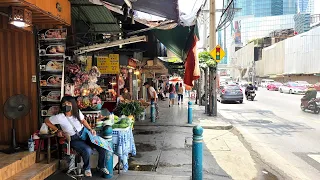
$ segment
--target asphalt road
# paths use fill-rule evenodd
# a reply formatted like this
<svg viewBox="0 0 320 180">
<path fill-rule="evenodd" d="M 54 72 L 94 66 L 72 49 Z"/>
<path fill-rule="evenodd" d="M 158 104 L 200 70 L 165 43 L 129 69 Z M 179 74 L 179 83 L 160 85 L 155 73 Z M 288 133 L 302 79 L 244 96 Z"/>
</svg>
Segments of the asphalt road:
<svg viewBox="0 0 320 180">
<path fill-rule="evenodd" d="M 310 112 L 304 112 L 300 110 L 300 100 L 303 95 L 282 94 L 277 91 L 270 91 L 260 88 L 257 94 L 255 101 L 246 101 L 242 104 L 236 103 L 228 103 L 224 104 L 218 103 L 218 109 L 219 113 L 231 122 L 240 132 L 245 140 L 258 155 L 266 164 L 270 168 L 281 174 L 280 179 L 320 179 L 320 115 L 313 114 Z"/>
</svg>

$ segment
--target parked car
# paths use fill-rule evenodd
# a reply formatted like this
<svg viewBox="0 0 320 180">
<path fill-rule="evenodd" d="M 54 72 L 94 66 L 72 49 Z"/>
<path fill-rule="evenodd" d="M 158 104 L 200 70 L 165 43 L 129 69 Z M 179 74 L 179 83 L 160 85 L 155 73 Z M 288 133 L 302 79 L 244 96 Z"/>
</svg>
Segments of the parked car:
<svg viewBox="0 0 320 180">
<path fill-rule="evenodd" d="M 303 86 L 308 87 L 311 85 L 311 84 L 306 81 L 295 81 L 295 83 L 296 83 Z"/>
<path fill-rule="evenodd" d="M 226 101 L 236 101 L 234 102 L 240 101 L 238 102 L 243 103 L 243 93 L 241 88 L 237 85 L 227 85 L 223 86 L 220 86 L 218 90 L 217 97 L 218 101 L 220 101 L 222 103 Z"/>
<path fill-rule="evenodd" d="M 267 85 L 274 82 L 274 80 L 270 79 L 262 79 L 261 82 L 261 87 L 267 88 L 265 87 L 269 86 Z"/>
<path fill-rule="evenodd" d="M 320 82 L 319 82 L 315 84 L 314 83 L 314 88 L 318 91 L 320 91 Z M 319 93 L 318 92 L 318 94 L 319 94 Z"/>
<path fill-rule="evenodd" d="M 283 84 L 279 82 L 274 82 L 267 85 L 267 90 L 276 91 L 278 91 L 280 86 L 284 85 Z"/>
<path fill-rule="evenodd" d="M 303 85 L 299 84 L 295 82 L 287 82 L 289 83 L 285 83 L 281 86 L 279 88 L 280 93 L 299 94 L 303 94 L 307 91 L 307 87 Z"/>
</svg>

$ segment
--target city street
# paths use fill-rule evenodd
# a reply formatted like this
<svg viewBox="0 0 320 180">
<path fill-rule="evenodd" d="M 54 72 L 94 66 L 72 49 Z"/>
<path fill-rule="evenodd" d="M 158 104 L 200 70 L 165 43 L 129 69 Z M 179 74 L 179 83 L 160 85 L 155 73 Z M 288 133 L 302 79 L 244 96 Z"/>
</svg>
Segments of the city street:
<svg viewBox="0 0 320 180">
<path fill-rule="evenodd" d="M 299 106 L 302 95 L 286 94 L 282 94 L 277 91 L 270 91 L 260 88 L 254 102 L 245 100 L 243 104 L 231 103 L 222 104 L 218 102 L 218 110 L 221 115 L 230 121 L 242 135 L 244 140 L 252 149 L 252 153 L 259 159 L 268 167 L 273 170 L 284 179 L 290 178 L 295 179 L 319 179 L 320 175 L 320 115 L 310 113 L 301 111 Z"/>
</svg>

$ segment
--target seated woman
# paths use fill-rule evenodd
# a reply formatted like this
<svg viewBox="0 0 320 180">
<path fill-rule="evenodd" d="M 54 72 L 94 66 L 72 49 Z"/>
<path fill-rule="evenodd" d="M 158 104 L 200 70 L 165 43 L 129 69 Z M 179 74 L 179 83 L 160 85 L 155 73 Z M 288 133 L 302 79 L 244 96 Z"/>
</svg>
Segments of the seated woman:
<svg viewBox="0 0 320 180">
<path fill-rule="evenodd" d="M 99 152 L 99 156 L 98 165 L 97 169 L 106 174 L 109 174 L 109 172 L 105 166 L 106 150 L 92 143 L 87 141 L 83 141 L 80 137 L 84 127 L 86 127 L 93 135 L 97 135 L 96 134 L 95 130 L 91 128 L 87 121 L 84 118 L 84 116 L 78 108 L 77 104 L 74 97 L 66 96 L 62 98 L 60 105 L 61 111 L 62 113 L 55 115 L 45 119 L 46 125 L 54 131 L 59 129 L 54 125 L 59 124 L 61 127 L 63 132 L 71 137 L 71 147 L 75 150 L 81 154 L 84 163 L 83 168 L 85 171 L 85 176 L 92 177 L 91 169 L 89 160 L 92 153 L 92 148 L 94 148 Z M 58 131 L 58 136 L 62 135 L 62 131 Z"/>
</svg>

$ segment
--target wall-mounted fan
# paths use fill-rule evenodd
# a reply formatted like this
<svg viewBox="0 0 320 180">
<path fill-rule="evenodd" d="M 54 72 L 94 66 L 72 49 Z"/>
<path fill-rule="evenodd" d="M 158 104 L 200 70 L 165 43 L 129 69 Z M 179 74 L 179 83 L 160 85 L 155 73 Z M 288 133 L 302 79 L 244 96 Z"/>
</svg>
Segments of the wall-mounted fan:
<svg viewBox="0 0 320 180">
<path fill-rule="evenodd" d="M 6 118 L 12 121 L 11 144 L 9 148 L 4 150 L 0 150 L 0 151 L 4 153 L 11 154 L 17 152 L 21 150 L 20 147 L 17 146 L 16 141 L 15 125 L 15 121 L 20 118 L 27 115 L 30 111 L 30 107 L 31 107 L 29 100 L 25 95 L 19 94 L 20 95 L 15 95 L 11 97 L 8 99 L 7 100 L 4 105 L 4 114 Z"/>
</svg>

